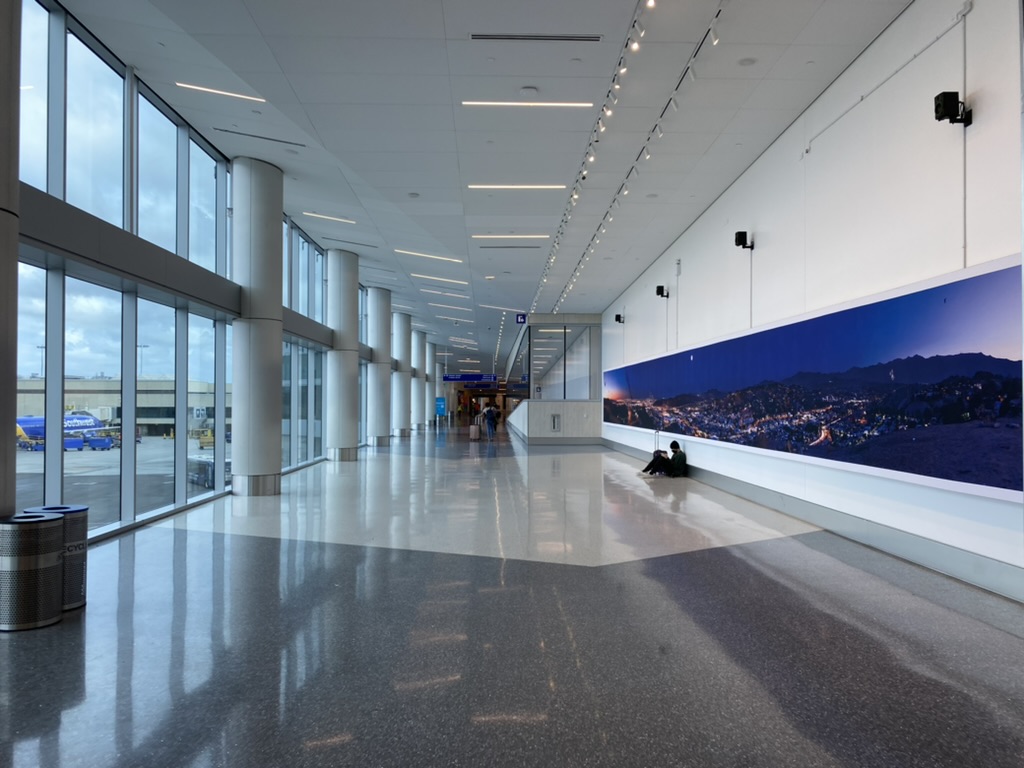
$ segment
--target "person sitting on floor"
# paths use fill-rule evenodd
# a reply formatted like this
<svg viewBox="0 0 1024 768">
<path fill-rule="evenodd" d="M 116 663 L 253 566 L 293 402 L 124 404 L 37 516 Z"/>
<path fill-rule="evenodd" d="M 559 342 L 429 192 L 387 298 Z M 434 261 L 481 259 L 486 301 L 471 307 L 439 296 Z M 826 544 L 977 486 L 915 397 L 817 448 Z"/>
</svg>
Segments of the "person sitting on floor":
<svg viewBox="0 0 1024 768">
<path fill-rule="evenodd" d="M 655 475 L 661 474 L 672 477 L 681 477 L 686 475 L 686 457 L 678 442 L 674 440 L 670 443 L 671 457 L 661 450 L 656 450 L 651 462 L 642 470 L 642 474 Z"/>
</svg>

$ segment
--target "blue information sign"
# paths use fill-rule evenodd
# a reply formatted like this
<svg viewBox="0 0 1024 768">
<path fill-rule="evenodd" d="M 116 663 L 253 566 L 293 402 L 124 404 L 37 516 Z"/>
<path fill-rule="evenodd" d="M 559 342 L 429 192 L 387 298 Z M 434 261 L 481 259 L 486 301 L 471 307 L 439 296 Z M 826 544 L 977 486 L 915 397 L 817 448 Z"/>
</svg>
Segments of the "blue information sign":
<svg viewBox="0 0 1024 768">
<path fill-rule="evenodd" d="M 442 417 L 446 416 L 446 397 L 435 397 L 435 414 Z"/>
<path fill-rule="evenodd" d="M 443 381 L 448 382 L 480 382 L 497 383 L 498 378 L 496 374 L 443 374 Z"/>
</svg>

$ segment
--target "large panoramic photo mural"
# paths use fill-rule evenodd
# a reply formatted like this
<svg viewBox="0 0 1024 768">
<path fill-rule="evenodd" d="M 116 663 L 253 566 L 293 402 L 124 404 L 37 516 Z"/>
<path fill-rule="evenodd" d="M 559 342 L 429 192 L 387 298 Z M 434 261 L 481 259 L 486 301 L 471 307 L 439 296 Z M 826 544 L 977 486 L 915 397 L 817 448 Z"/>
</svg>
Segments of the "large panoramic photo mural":
<svg viewBox="0 0 1024 768">
<path fill-rule="evenodd" d="M 1021 272 L 1019 266 L 613 370 L 604 373 L 604 422 L 648 429 L 1006 489 L 1022 490 L 1021 329 Z"/>
</svg>

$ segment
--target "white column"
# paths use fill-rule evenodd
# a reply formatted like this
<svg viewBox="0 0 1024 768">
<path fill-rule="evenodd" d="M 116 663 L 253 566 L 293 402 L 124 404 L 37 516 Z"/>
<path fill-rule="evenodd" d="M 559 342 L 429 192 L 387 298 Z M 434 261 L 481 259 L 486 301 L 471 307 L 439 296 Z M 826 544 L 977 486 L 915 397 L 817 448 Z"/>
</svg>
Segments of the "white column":
<svg viewBox="0 0 1024 768">
<path fill-rule="evenodd" d="M 232 241 L 233 279 L 242 286 L 241 317 L 233 322 L 232 457 L 232 493 L 244 497 L 280 494 L 282 414 L 282 251 L 281 222 L 283 211 L 283 176 L 281 170 L 263 161 L 250 158 L 237 158 L 232 161 Z"/>
<path fill-rule="evenodd" d="M 434 384 L 436 377 L 435 371 L 436 367 L 436 344 L 432 342 L 427 342 L 424 368 L 425 372 L 424 389 L 424 395 L 425 421 L 428 426 L 436 425 L 437 420 L 435 403 Z"/>
<path fill-rule="evenodd" d="M 325 393 L 327 456 L 329 461 L 353 461 L 357 459 L 359 407 L 359 315 L 358 255 L 345 250 L 329 249 L 327 253 L 328 287 L 327 308 L 327 322 L 333 333 L 333 347 L 327 354 Z"/>
<path fill-rule="evenodd" d="M 20 202 L 19 179 L 20 79 L 21 2 L 13 0 L 0 5 L 0 118 L 0 168 L 7 169 L 0 180 L 0 372 L 0 424 L 10 425 L 6 434 L 11 438 L 0 441 L 0 518 L 16 513 L 16 449 L 12 431 L 17 417 L 18 242 Z"/>
<path fill-rule="evenodd" d="M 426 332 L 416 330 L 412 332 L 412 366 L 414 373 L 412 380 L 411 405 L 411 426 L 413 430 L 423 430 L 426 425 L 426 421 L 424 405 L 424 393 L 426 385 Z"/>
<path fill-rule="evenodd" d="M 397 437 L 408 437 L 411 432 L 411 316 L 406 313 L 397 312 L 392 314 L 392 333 L 393 353 L 397 363 L 397 370 L 392 373 L 392 434 Z"/>
<path fill-rule="evenodd" d="M 446 414 L 451 414 L 452 410 L 452 404 L 451 400 L 447 398 L 446 388 L 444 380 L 444 364 L 440 362 L 435 362 L 435 371 L 433 392 L 435 398 L 442 397 L 446 398 Z M 446 415 L 445 420 L 446 424 L 451 423 L 451 419 Z"/>
<path fill-rule="evenodd" d="M 368 319 L 368 342 L 372 350 L 372 358 L 367 371 L 367 441 L 370 446 L 387 447 L 390 441 L 391 409 L 391 293 L 387 289 L 372 287 L 368 289 L 367 303 Z"/>
</svg>

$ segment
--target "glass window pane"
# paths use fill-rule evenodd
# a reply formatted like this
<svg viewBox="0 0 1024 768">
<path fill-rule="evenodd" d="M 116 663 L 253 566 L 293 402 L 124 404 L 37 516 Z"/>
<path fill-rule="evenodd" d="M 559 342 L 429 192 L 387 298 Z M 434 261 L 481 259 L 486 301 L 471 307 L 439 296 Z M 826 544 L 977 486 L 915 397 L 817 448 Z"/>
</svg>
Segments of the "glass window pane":
<svg viewBox="0 0 1024 768">
<path fill-rule="evenodd" d="M 232 217 L 228 215 L 227 210 L 222 209 L 218 213 L 224 217 L 226 233 L 226 271 L 225 275 L 228 279 L 232 279 L 233 271 L 233 266 L 232 261 L 233 257 L 232 244 L 233 231 L 232 226 Z M 230 170 L 230 166 L 227 166 L 226 175 L 226 201 L 232 200 L 232 176 Z M 232 360 L 229 355 L 228 361 Z M 226 205 L 230 205 L 229 201 Z"/>
<path fill-rule="evenodd" d="M 66 155 L 66 201 L 117 226 L 123 226 L 123 79 L 70 32 L 67 36 Z"/>
<path fill-rule="evenodd" d="M 315 304 L 313 318 L 321 323 L 326 323 L 325 314 L 324 300 L 325 294 L 325 255 L 319 251 L 315 251 L 314 288 L 313 286 Z"/>
<path fill-rule="evenodd" d="M 64 395 L 64 451 L 63 504 L 88 504 L 90 529 L 120 521 L 120 451 L 112 450 L 121 434 L 121 295 L 115 291 L 68 277 L 65 284 Z"/>
<path fill-rule="evenodd" d="M 21 52 L 19 176 L 22 181 L 42 190 L 47 189 L 47 126 L 48 68 L 48 12 L 33 0 L 24 0 L 22 12 Z"/>
<path fill-rule="evenodd" d="M 144 97 L 140 96 L 138 100 L 139 109 L 138 122 L 138 232 L 139 236 L 171 252 L 176 252 L 177 231 L 177 126 Z"/>
<path fill-rule="evenodd" d="M 298 356 L 298 412 L 296 420 L 296 424 L 298 431 L 298 455 L 295 463 L 301 463 L 307 461 L 309 457 L 309 395 L 310 351 L 307 347 L 301 346 L 296 349 Z"/>
<path fill-rule="evenodd" d="M 187 494 L 189 498 L 214 489 L 215 383 L 214 373 L 215 351 L 214 320 L 190 314 L 188 320 L 188 412 L 187 421 L 188 427 Z"/>
<path fill-rule="evenodd" d="M 189 173 L 189 260 L 211 271 L 216 270 L 216 162 L 194 142 L 190 142 Z"/>
<path fill-rule="evenodd" d="M 44 465 L 43 461 L 45 354 L 46 274 L 44 270 L 24 264 L 18 264 L 18 338 L 16 431 L 19 449 L 16 462 L 16 510 L 44 504 Z"/>
<path fill-rule="evenodd" d="M 289 227 L 287 221 L 284 221 L 282 231 L 282 303 L 284 307 L 292 308 L 289 300 L 290 290 L 290 268 Z"/>
<path fill-rule="evenodd" d="M 292 383 L 291 378 L 292 356 L 292 344 L 285 341 L 283 345 L 282 369 L 282 469 L 292 464 L 290 447 L 291 441 L 291 399 Z"/>
<path fill-rule="evenodd" d="M 317 350 L 314 355 L 314 373 L 313 422 L 314 448 L 313 457 L 318 458 L 324 455 L 322 434 L 323 428 L 323 370 L 325 355 L 323 351 Z"/>
<path fill-rule="evenodd" d="M 298 312 L 305 316 L 309 316 L 310 302 L 309 269 L 310 265 L 309 260 L 310 250 L 308 241 L 301 237 L 299 238 L 298 291 Z"/>
<path fill-rule="evenodd" d="M 230 323 L 226 326 L 226 371 L 225 416 L 225 481 L 226 487 L 230 487 L 231 481 L 232 435 L 232 388 L 233 366 L 233 327 Z"/>
<path fill-rule="evenodd" d="M 175 310 L 171 307 L 138 299 L 137 361 L 137 405 L 136 514 L 151 511 L 174 503 L 175 350 Z"/>
</svg>

